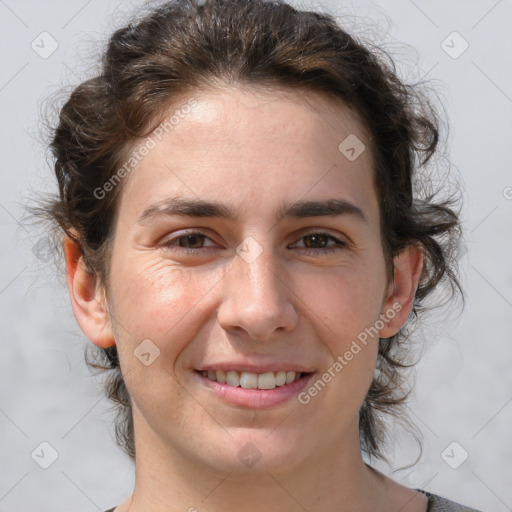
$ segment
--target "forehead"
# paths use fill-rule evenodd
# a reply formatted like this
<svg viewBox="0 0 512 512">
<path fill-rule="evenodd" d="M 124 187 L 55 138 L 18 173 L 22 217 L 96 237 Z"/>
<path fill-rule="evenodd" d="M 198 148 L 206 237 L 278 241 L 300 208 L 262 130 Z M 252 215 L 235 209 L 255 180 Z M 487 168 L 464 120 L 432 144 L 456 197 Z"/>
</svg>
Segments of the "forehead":
<svg viewBox="0 0 512 512">
<path fill-rule="evenodd" d="M 294 202 L 301 199 L 341 195 L 352 202 L 368 202 L 369 196 L 374 193 L 372 157 L 365 127 L 357 114 L 340 100 L 336 101 L 318 93 L 278 88 L 268 89 L 252 86 L 202 91 L 194 91 L 174 102 L 162 117 L 162 121 L 151 135 L 152 148 L 137 165 L 124 184 L 122 199 L 132 214 L 139 213 L 150 204 L 166 198 L 186 195 L 189 199 L 220 200 L 236 208 L 248 211 L 250 204 L 274 201 L 274 205 Z M 139 143 L 135 150 L 147 143 L 148 138 Z"/>
<path fill-rule="evenodd" d="M 297 148 L 301 141 L 311 143 L 304 146 L 304 150 L 312 151 L 324 148 L 330 151 L 338 149 L 340 138 L 358 134 L 361 139 L 368 139 L 366 128 L 359 114 L 340 99 L 331 97 L 302 88 L 294 89 L 279 87 L 266 87 L 255 85 L 246 85 L 237 87 L 199 91 L 182 98 L 180 102 L 174 102 L 170 112 L 174 109 L 179 111 L 186 101 L 193 98 L 195 105 L 179 124 L 173 131 L 173 137 L 175 144 L 183 144 L 190 136 L 192 131 L 196 132 L 196 138 L 203 136 L 205 142 L 215 143 L 219 141 L 230 144 L 223 149 L 237 151 L 242 143 L 247 146 L 247 139 L 251 137 L 252 145 L 256 150 L 262 143 L 267 147 L 279 145 L 287 155 L 287 149 Z"/>
</svg>

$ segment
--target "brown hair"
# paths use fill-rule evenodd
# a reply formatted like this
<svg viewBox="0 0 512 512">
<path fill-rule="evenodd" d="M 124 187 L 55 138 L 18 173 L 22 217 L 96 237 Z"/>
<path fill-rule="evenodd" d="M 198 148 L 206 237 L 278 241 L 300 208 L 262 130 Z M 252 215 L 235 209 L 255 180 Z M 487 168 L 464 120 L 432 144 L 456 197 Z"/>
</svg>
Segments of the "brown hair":
<svg viewBox="0 0 512 512">
<path fill-rule="evenodd" d="M 424 249 L 424 265 L 410 320 L 414 320 L 425 309 L 424 301 L 440 283 L 445 283 L 452 295 L 461 290 L 457 277 L 456 253 L 461 233 L 455 199 L 441 201 L 433 190 L 426 169 L 439 143 L 439 122 L 435 109 L 416 85 L 405 85 L 398 77 L 392 61 L 382 50 L 368 48 L 340 27 L 331 15 L 298 10 L 279 0 L 176 0 L 165 3 L 113 34 L 103 57 L 101 73 L 76 87 L 63 107 L 51 143 L 60 194 L 33 211 L 50 221 L 59 246 L 64 233 L 81 244 L 86 264 L 108 286 L 109 257 L 113 239 L 113 220 L 121 185 L 101 200 L 93 192 L 105 184 L 121 166 L 126 153 L 136 140 L 151 133 L 161 121 L 161 114 L 173 102 L 194 90 L 209 89 L 215 84 L 251 84 L 271 88 L 276 86 L 318 92 L 345 102 L 358 112 L 366 124 L 370 136 L 375 165 L 375 182 L 380 205 L 382 239 L 389 279 L 393 274 L 393 257 L 410 243 L 420 243 Z M 403 405 L 411 390 L 405 391 L 406 356 L 410 351 L 408 323 L 394 337 L 380 340 L 376 374 L 359 414 L 361 449 L 370 456 L 387 460 L 382 450 L 387 436 L 381 413 L 391 414 L 409 425 Z M 117 404 L 116 436 L 119 445 L 134 459 L 135 447 L 130 398 L 121 374 L 116 346 L 97 350 L 101 360 L 87 360 L 90 366 L 110 371 L 105 386 L 107 396 Z"/>
</svg>

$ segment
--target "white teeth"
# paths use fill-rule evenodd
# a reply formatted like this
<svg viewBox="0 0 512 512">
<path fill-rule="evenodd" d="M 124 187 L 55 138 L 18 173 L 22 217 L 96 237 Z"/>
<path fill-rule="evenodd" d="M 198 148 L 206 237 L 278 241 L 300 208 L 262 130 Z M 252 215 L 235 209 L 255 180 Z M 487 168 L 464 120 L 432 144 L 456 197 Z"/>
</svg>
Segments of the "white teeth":
<svg viewBox="0 0 512 512">
<path fill-rule="evenodd" d="M 221 370 L 210 370 L 201 372 L 202 375 L 210 380 L 236 387 L 240 386 L 246 389 L 273 389 L 293 382 L 302 376 L 301 372 L 288 371 L 268 372 L 261 374 L 246 372 L 229 371 L 225 372 Z"/>
<path fill-rule="evenodd" d="M 268 373 L 260 374 L 258 377 L 258 388 L 261 389 L 272 389 L 276 387 L 276 378 L 273 372 L 266 372 Z"/>
<path fill-rule="evenodd" d="M 276 386 L 281 386 L 285 384 L 286 382 L 286 372 L 284 371 L 280 371 L 276 373 L 275 379 L 276 383 Z"/>
<path fill-rule="evenodd" d="M 258 388 L 258 375 L 251 373 L 246 372 L 242 372 L 240 376 L 240 386 L 243 388 L 250 389 L 254 389 Z"/>
<path fill-rule="evenodd" d="M 226 374 L 226 383 L 229 385 L 237 387 L 240 383 L 240 380 L 238 372 L 234 371 L 228 371 Z"/>
<path fill-rule="evenodd" d="M 295 372 L 294 372 L 288 371 L 290 372 L 286 372 L 286 384 L 288 384 L 294 381 L 295 379 Z"/>
</svg>

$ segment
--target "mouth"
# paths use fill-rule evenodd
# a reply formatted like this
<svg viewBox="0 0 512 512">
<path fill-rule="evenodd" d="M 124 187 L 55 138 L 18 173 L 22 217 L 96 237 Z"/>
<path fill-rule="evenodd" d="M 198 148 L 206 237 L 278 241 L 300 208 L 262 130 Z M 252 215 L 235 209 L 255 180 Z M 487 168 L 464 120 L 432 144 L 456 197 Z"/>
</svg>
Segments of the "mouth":
<svg viewBox="0 0 512 512">
<path fill-rule="evenodd" d="M 224 403 L 234 406 L 251 409 L 265 409 L 280 405 L 298 403 L 297 398 L 299 394 L 308 384 L 314 376 L 315 372 L 308 372 L 288 370 L 266 371 L 259 373 L 229 369 L 223 369 L 194 370 L 198 384 L 208 392 L 221 399 Z"/>
<path fill-rule="evenodd" d="M 272 372 L 256 373 L 242 371 L 204 370 L 202 371 L 197 370 L 203 377 L 212 381 L 234 387 L 240 387 L 246 389 L 254 389 L 267 390 L 288 385 L 310 374 L 307 372 L 287 371 L 281 370 Z"/>
</svg>

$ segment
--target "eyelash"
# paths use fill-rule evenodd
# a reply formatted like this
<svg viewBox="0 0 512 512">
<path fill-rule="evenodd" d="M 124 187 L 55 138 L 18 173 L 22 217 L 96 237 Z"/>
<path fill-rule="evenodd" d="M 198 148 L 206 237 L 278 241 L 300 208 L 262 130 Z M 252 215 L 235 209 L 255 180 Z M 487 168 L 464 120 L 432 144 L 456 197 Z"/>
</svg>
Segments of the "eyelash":
<svg viewBox="0 0 512 512">
<path fill-rule="evenodd" d="M 172 238 L 163 243 L 163 247 L 171 250 L 189 254 L 208 253 L 215 249 L 214 247 L 200 248 L 189 248 L 181 247 L 175 244 L 179 239 L 195 236 L 205 237 L 203 238 L 208 239 L 210 238 L 201 232 L 191 231 Z M 324 256 L 346 248 L 349 244 L 325 232 L 320 231 L 318 232 L 312 232 L 302 236 L 298 240 L 316 235 L 324 236 L 333 241 L 336 242 L 336 246 L 321 248 L 309 248 L 305 247 L 300 249 L 304 249 L 311 254 L 316 254 Z"/>
</svg>

